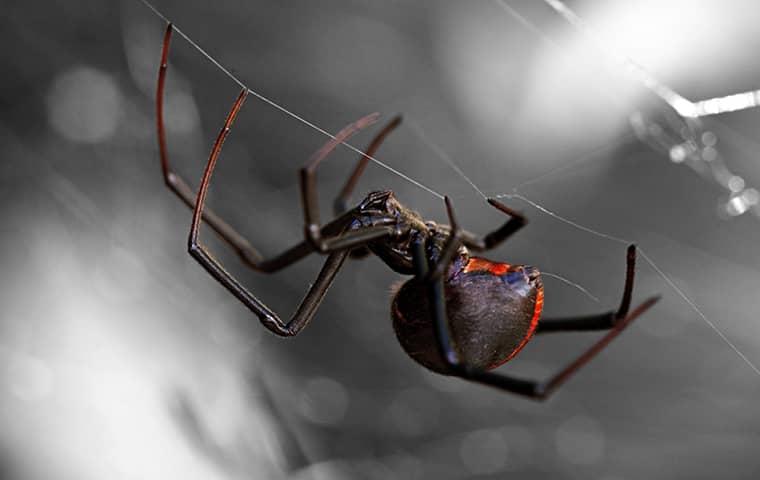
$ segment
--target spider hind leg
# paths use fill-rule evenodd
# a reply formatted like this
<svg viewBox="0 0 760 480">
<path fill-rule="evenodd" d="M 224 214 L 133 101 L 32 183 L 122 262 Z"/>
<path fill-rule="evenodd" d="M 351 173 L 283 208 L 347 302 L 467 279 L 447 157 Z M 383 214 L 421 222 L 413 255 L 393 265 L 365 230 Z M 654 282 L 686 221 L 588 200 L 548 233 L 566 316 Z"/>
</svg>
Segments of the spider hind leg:
<svg viewBox="0 0 760 480">
<path fill-rule="evenodd" d="M 546 381 L 539 381 L 518 378 L 473 367 L 464 361 L 454 347 L 447 311 L 445 286 L 443 276 L 435 273 L 444 270 L 440 263 L 451 261 L 451 256 L 443 255 L 435 261 L 425 256 L 424 246 L 420 241 L 414 244 L 413 251 L 417 268 L 417 278 L 424 279 L 427 284 L 428 298 L 440 354 L 451 371 L 462 378 L 538 400 L 547 399 L 574 374 L 586 365 L 618 336 L 637 318 L 657 302 L 659 297 L 651 297 L 629 312 L 635 272 L 635 246 L 629 246 L 627 255 L 626 284 L 620 306 L 613 316 L 614 325 L 610 331 L 575 359 Z M 447 208 L 452 226 L 452 234 L 446 250 L 452 251 L 461 239 L 453 214 L 453 209 L 450 202 L 446 197 Z"/>
</svg>

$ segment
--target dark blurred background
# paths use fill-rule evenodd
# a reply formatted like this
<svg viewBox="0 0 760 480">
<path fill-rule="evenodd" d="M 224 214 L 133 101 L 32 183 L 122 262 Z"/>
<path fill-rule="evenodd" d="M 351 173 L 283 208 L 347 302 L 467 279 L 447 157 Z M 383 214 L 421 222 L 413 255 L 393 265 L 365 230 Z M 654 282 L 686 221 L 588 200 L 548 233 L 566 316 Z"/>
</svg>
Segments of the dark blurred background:
<svg viewBox="0 0 760 480">
<path fill-rule="evenodd" d="M 370 112 L 405 115 L 405 123 L 380 150 L 378 159 L 454 201 L 461 223 L 481 233 L 504 220 L 437 152 L 442 151 L 488 196 L 518 192 L 545 210 L 508 195 L 502 200 L 530 216 L 531 225 L 493 254 L 494 259 L 535 265 L 583 287 L 600 301 L 552 277 L 546 277 L 546 315 L 598 312 L 616 306 L 622 289 L 625 245 L 590 231 L 637 242 L 661 272 L 640 260 L 635 298 L 661 293 L 663 300 L 545 404 L 429 373 L 407 358 L 394 338 L 389 315 L 390 286 L 400 279 L 375 258 L 346 264 L 311 325 L 295 339 L 274 338 L 185 252 L 191 212 L 163 186 L 158 159 L 153 96 L 165 23 L 139 1 L 9 2 L 0 20 L 0 122 L 1 306 L 0 331 L 0 477 L 26 479 L 405 478 L 750 479 L 760 473 L 760 376 L 707 323 L 712 322 L 752 364 L 760 363 L 758 218 L 754 186 L 760 184 L 758 111 L 751 109 L 705 118 L 685 136 L 673 111 L 542 2 L 368 1 L 154 1 L 155 6 L 249 87 L 330 132 Z M 756 3 L 748 0 L 646 2 L 569 2 L 604 38 L 608 47 L 625 51 L 667 85 L 693 101 L 760 88 Z M 250 97 L 222 153 L 208 203 L 270 255 L 299 240 L 301 223 L 296 171 L 326 137 L 266 103 Z M 176 34 L 171 52 L 166 101 L 169 148 L 175 166 L 194 186 L 239 86 Z M 287 317 L 316 274 L 321 258 L 313 257 L 271 277 L 248 272 L 207 229 L 203 239 L 246 286 Z M 545 378 L 588 346 L 600 334 L 568 334 L 537 339 L 504 369 L 526 377 Z M 383 168 L 371 164 L 355 200 L 371 189 L 393 189 L 405 204 L 436 220 L 446 219 L 441 200 Z M 324 217 L 356 154 L 342 147 L 319 172 Z M 684 161 L 678 142 L 662 145 L 669 128 L 700 148 Z M 351 140 L 363 149 L 377 127 Z"/>
</svg>

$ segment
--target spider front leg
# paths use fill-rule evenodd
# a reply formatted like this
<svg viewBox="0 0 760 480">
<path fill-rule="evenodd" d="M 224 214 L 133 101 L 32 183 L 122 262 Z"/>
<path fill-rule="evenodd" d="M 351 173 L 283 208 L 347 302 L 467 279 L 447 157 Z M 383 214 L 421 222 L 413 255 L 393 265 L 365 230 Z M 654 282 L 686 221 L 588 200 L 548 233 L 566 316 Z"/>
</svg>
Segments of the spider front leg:
<svg viewBox="0 0 760 480">
<path fill-rule="evenodd" d="M 304 230 L 306 239 L 318 252 L 326 252 L 337 245 L 332 240 L 324 237 L 319 218 L 319 205 L 316 184 L 316 171 L 323 160 L 339 145 L 343 143 L 354 134 L 374 123 L 380 115 L 375 113 L 364 117 L 345 127 L 312 156 L 305 166 L 299 172 L 300 185 L 304 218 Z M 367 237 L 384 232 L 392 232 L 397 221 L 389 217 L 385 223 L 380 224 L 357 231 L 355 235 L 363 240 L 355 243 L 367 243 L 376 237 L 371 238 Z M 369 157 L 364 155 L 348 180 L 339 199 L 344 195 L 349 195 L 364 169 Z M 371 153 L 377 149 L 384 138 L 391 131 L 399 124 L 401 119 L 397 117 L 377 135 L 370 148 Z M 341 248 L 348 248 L 341 240 Z"/>
<path fill-rule="evenodd" d="M 169 159 L 164 122 L 163 104 L 169 52 L 173 27 L 170 22 L 166 29 L 163 41 L 156 94 L 156 112 L 160 159 L 163 178 L 166 185 L 172 191 L 190 208 L 194 208 L 196 195 L 186 181 L 172 169 Z M 256 269 L 261 269 L 258 264 L 261 260 L 261 256 L 248 240 L 210 209 L 205 209 L 203 213 L 203 220 L 225 241 L 232 247 L 245 263 Z M 303 256 L 294 255 L 299 258 Z"/>
<path fill-rule="evenodd" d="M 374 137 L 366 150 L 366 154 L 361 157 L 338 195 L 335 199 L 333 205 L 334 214 L 337 216 L 349 209 L 349 204 L 350 198 L 360 178 L 364 172 L 370 160 L 375 154 L 390 133 L 396 129 L 402 123 L 402 117 L 397 115 Z"/>
<path fill-rule="evenodd" d="M 285 322 L 274 312 L 241 284 L 216 260 L 199 240 L 199 232 L 210 181 L 224 142 L 230 131 L 231 127 L 247 96 L 248 90 L 244 88 L 233 105 L 216 140 L 205 169 L 195 204 L 188 242 L 189 253 L 218 281 L 250 309 L 270 331 L 282 336 L 294 336 L 302 330 L 313 316 L 343 263 L 347 257 L 350 249 L 391 234 L 395 229 L 389 220 L 388 225 L 380 225 L 365 227 L 349 225 L 350 217 L 341 217 L 325 226 L 325 231 L 341 230 L 336 234 L 324 239 L 324 252 L 329 254 L 316 280 L 289 321 Z M 312 251 L 312 246 L 304 241 L 267 263 L 273 269 L 281 268 L 294 262 Z"/>
<path fill-rule="evenodd" d="M 389 134 L 401 124 L 402 118 L 400 115 L 394 117 L 373 139 L 365 151 L 367 153 L 361 156 L 349 177 L 338 195 L 334 200 L 333 207 L 334 215 L 339 216 L 348 210 L 350 198 L 360 178 L 364 172 L 370 160 L 375 154 Z M 367 257 L 371 252 L 369 248 L 365 247 L 352 249 L 350 256 L 353 259 L 359 259 Z"/>
<path fill-rule="evenodd" d="M 225 242 L 229 244 L 247 266 L 261 272 L 268 273 L 282 269 L 301 259 L 314 251 L 313 246 L 306 241 L 299 243 L 274 257 L 265 259 L 249 241 L 209 208 L 201 207 L 203 221 L 207 223 Z M 169 22 L 164 36 L 156 95 L 157 123 L 160 157 L 163 176 L 168 187 L 184 201 L 192 210 L 196 205 L 196 195 L 185 181 L 172 169 L 169 159 L 163 117 L 163 102 L 168 62 L 168 58 L 173 28 Z M 378 227 L 372 231 L 350 232 L 344 236 L 342 233 L 349 219 L 339 218 L 325 226 L 322 234 L 332 237 L 340 236 L 340 239 L 334 238 L 330 239 L 324 253 L 355 244 L 360 244 L 378 236 L 383 236 L 387 230 Z M 225 125 L 228 133 L 237 114 L 247 98 L 248 90 L 244 88 L 233 105 Z M 358 128 L 353 124 L 338 135 L 346 138 L 373 121 L 369 116 L 356 123 L 361 124 Z M 350 130 L 346 136 L 345 130 Z M 217 146 L 221 149 L 221 143 Z"/>
</svg>

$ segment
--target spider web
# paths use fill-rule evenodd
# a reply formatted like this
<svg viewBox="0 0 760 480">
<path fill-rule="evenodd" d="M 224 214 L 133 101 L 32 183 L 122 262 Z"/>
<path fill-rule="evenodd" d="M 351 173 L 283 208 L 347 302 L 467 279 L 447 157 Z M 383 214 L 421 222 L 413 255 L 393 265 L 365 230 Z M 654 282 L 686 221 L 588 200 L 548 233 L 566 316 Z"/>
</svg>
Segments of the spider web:
<svg viewBox="0 0 760 480">
<path fill-rule="evenodd" d="M 616 302 L 624 247 L 636 242 L 640 257 L 637 297 L 642 299 L 648 289 L 661 292 L 672 307 L 650 314 L 668 326 L 670 312 L 699 318 L 733 354 L 759 376 L 760 371 L 741 345 L 754 345 L 736 333 L 740 328 L 725 329 L 731 316 L 751 321 L 751 315 L 731 306 L 719 306 L 728 298 L 738 298 L 732 291 L 745 292 L 757 268 L 730 270 L 730 260 L 742 263 L 728 251 L 732 247 L 726 241 L 710 247 L 694 246 L 677 233 L 679 210 L 665 208 L 665 218 L 653 227 L 627 228 L 612 209 L 621 205 L 609 192 L 584 198 L 582 184 L 587 181 L 593 190 L 607 174 L 621 190 L 627 179 L 615 176 L 610 158 L 651 147 L 661 164 L 663 180 L 692 174 L 679 165 L 687 165 L 704 178 L 685 183 L 696 190 L 695 208 L 710 208 L 734 220 L 719 225 L 737 235 L 756 233 L 756 224 L 748 225 L 759 210 L 749 175 L 741 176 L 728 169 L 728 159 L 737 156 L 754 158 L 755 145 L 737 127 L 709 116 L 755 107 L 757 94 L 753 91 L 693 101 L 653 75 L 648 69 L 602 43 L 593 28 L 563 2 L 546 0 L 550 15 L 524 3 L 497 1 L 486 6 L 493 9 L 493 23 L 513 30 L 522 29 L 551 50 L 550 63 L 564 63 L 568 71 L 578 70 L 588 84 L 585 88 L 598 88 L 594 109 L 616 109 L 620 117 L 631 120 L 625 129 L 588 127 L 580 143 L 553 131 L 569 142 L 568 152 L 556 151 L 559 162 L 532 160 L 531 149 L 548 155 L 552 149 L 540 149 L 533 136 L 523 145 L 514 145 L 509 158 L 530 159 L 507 188 L 499 177 L 506 176 L 505 160 L 490 153 L 507 142 L 489 139 L 497 129 L 485 125 L 481 134 L 464 147 L 458 145 L 457 127 L 434 119 L 428 98 L 416 104 L 390 105 L 407 114 L 404 147 L 418 142 L 410 156 L 424 159 L 426 169 L 449 168 L 455 175 L 431 181 L 416 167 L 380 159 L 391 155 L 372 158 L 373 162 L 417 191 L 420 210 L 441 216 L 443 191 L 453 198 L 463 220 L 472 219 L 481 232 L 500 219 L 486 212 L 481 200 L 490 197 L 504 198 L 511 206 L 523 206 L 539 233 L 530 239 L 539 247 L 560 247 L 567 242 L 570 252 L 593 249 L 578 262 L 566 262 L 551 253 L 533 254 L 528 240 L 515 239 L 515 251 L 542 266 L 541 259 L 549 259 L 550 276 L 570 286 L 557 296 L 591 312 Z M 260 93 L 255 80 L 250 83 L 196 43 L 193 31 L 186 33 L 175 25 L 176 32 L 240 87 L 274 109 L 326 137 L 333 137 L 322 121 L 301 113 L 300 109 Z M 547 18 L 571 30 L 562 39 L 584 37 L 583 51 L 601 53 L 607 63 L 604 71 L 595 71 L 599 59 L 575 58 L 567 46 L 547 33 Z M 644 218 L 659 216 L 647 199 L 640 208 L 630 209 Z M 724 368 L 737 367 L 717 353 L 718 346 L 712 345 L 705 356 L 718 359 Z M 487 157 L 482 163 L 464 164 L 469 148 Z M 495 105 L 496 118 L 510 119 L 513 106 Z M 583 213 L 566 196 L 578 195 L 590 210 Z M 140 0 L 164 21 L 172 21 L 146 0 Z M 547 372 L 527 362 L 525 371 L 543 374 Z M 446 438 L 422 448 L 434 451 Z M 344 146 L 355 153 L 362 152 L 353 142 Z M 672 260 L 704 267 L 686 268 Z M 672 188 L 668 193 L 682 196 L 685 191 Z M 719 198 L 719 208 L 704 200 Z M 637 195 L 664 197 L 642 190 Z M 600 303 L 576 300 L 579 295 Z M 738 280 L 727 273 L 741 271 Z M 660 167 L 647 165 L 647 173 Z M 588 266 L 586 262 L 601 262 L 605 264 Z M 509 87 L 520 86 L 510 80 Z M 636 185 L 646 186 L 640 178 Z M 710 209 L 710 218 L 718 216 Z"/>
<path fill-rule="evenodd" d="M 583 20 L 560 0 L 546 0 L 547 4 L 572 25 L 593 41 L 597 47 L 629 69 L 638 81 L 684 117 L 693 118 L 709 114 L 715 114 L 755 107 L 757 103 L 758 92 L 749 92 L 696 102 L 691 102 L 666 85 L 662 83 L 634 61 L 603 45 L 603 41 Z M 640 243 L 632 239 L 622 238 L 578 223 L 555 212 L 526 196 L 522 192 L 522 188 L 574 167 L 576 162 L 558 168 L 524 181 L 507 193 L 499 193 L 494 197 L 521 201 L 543 214 L 548 215 L 577 229 L 598 237 L 625 245 Z M 760 370 L 723 332 L 702 310 L 647 253 L 639 244 L 639 254 L 683 301 L 759 376 Z M 244 83 L 208 53 L 175 24 L 175 31 L 186 41 L 242 88 L 272 107 L 330 138 L 334 138 L 331 133 L 251 88 Z M 429 139 L 418 122 L 412 121 L 413 129 L 430 149 L 485 200 L 489 196 L 473 182 L 441 146 Z M 430 187 L 374 157 L 368 156 L 374 163 L 439 199 L 443 199 L 443 195 Z M 504 1 L 498 0 L 498 4 L 515 20 L 555 47 L 560 48 L 537 27 Z M 141 0 L 149 9 L 168 24 L 169 19 L 146 0 Z M 574 286 L 595 299 L 584 287 L 558 275 L 553 276 Z M 359 154 L 365 154 L 360 149 L 344 141 L 344 146 Z M 734 136 L 746 141 L 741 135 L 728 129 Z M 673 144 L 669 150 L 672 156 L 673 149 L 678 148 L 679 144 Z M 643 125 L 644 129 L 652 129 L 652 125 Z M 748 196 L 752 198 L 753 193 L 753 188 Z M 754 206 L 745 206 L 745 211 Z M 743 187 L 744 181 L 738 177 Z M 737 176 L 729 174 L 732 178 Z"/>
</svg>

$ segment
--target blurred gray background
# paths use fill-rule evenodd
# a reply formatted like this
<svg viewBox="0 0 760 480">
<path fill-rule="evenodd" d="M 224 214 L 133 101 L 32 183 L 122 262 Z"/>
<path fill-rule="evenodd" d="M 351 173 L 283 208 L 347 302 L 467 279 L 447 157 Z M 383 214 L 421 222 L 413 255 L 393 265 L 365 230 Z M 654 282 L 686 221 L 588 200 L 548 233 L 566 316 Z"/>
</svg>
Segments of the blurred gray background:
<svg viewBox="0 0 760 480">
<path fill-rule="evenodd" d="M 657 119 L 669 110 L 622 69 L 609 62 L 543 2 L 367 1 L 154 1 L 157 8 L 251 88 L 330 132 L 370 112 L 405 115 L 405 124 L 385 143 L 377 158 L 434 190 L 452 197 L 463 225 L 482 233 L 503 220 L 437 152 L 442 151 L 488 196 L 518 192 L 546 210 L 509 196 L 503 201 L 529 215 L 530 226 L 492 254 L 493 259 L 534 265 L 583 287 L 600 301 L 555 278 L 546 278 L 546 315 L 600 312 L 616 305 L 622 289 L 625 245 L 587 230 L 637 242 L 673 285 L 648 263 L 639 262 L 635 299 L 661 293 L 663 300 L 545 404 L 429 373 L 406 357 L 394 338 L 389 315 L 390 286 L 400 278 L 375 258 L 346 264 L 312 324 L 295 339 L 274 338 L 185 252 L 191 212 L 164 187 L 159 169 L 153 100 L 164 22 L 138 1 L 24 2 L 9 0 L 0 19 L 0 107 L 1 284 L 0 297 L 0 478 L 47 479 L 409 478 L 750 479 L 760 474 L 760 376 L 700 317 L 700 311 L 753 363 L 760 363 L 758 217 L 751 208 L 752 192 L 740 198 L 719 185 L 708 155 L 688 166 L 636 137 L 629 120 L 636 111 Z M 575 1 L 568 4 L 610 41 L 684 96 L 695 101 L 759 88 L 757 5 L 749 0 L 646 2 Z M 299 240 L 301 226 L 296 171 L 326 137 L 250 96 L 222 153 L 208 202 L 268 254 Z M 240 87 L 176 34 L 167 82 L 167 127 L 171 156 L 177 169 L 196 186 L 211 145 Z M 750 109 L 703 119 L 726 166 L 747 188 L 760 184 L 758 111 Z M 317 256 L 270 277 L 250 272 L 206 229 L 203 239 L 245 285 L 287 317 L 320 268 Z M 504 370 L 543 379 L 587 347 L 600 334 L 568 334 L 536 339 Z M 379 166 L 370 165 L 359 190 L 393 189 L 405 204 L 436 220 L 446 219 L 441 200 Z M 340 148 L 319 172 L 324 217 L 356 154 Z M 351 141 L 363 149 L 377 127 Z M 672 287 L 682 290 L 699 312 Z"/>
</svg>

